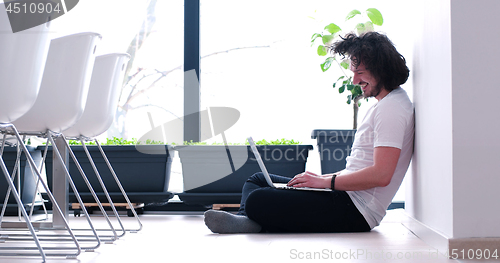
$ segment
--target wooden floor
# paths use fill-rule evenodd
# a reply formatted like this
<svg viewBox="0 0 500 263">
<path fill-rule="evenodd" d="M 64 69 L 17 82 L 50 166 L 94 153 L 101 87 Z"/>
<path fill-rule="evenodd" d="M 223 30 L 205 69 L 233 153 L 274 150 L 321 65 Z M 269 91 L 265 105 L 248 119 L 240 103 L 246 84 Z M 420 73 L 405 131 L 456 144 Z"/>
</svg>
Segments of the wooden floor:
<svg viewBox="0 0 500 263">
<path fill-rule="evenodd" d="M 428 263 L 447 262 L 459 262 L 447 258 L 415 236 L 401 224 L 405 217 L 403 210 L 391 210 L 380 225 L 368 233 L 324 234 L 248 234 L 228 235 L 212 234 L 204 224 L 202 214 L 146 214 L 139 216 L 144 228 L 137 233 L 129 233 L 111 244 L 103 244 L 93 252 L 83 252 L 75 259 L 60 257 L 49 257 L 47 262 L 103 263 L 118 262 L 281 262 L 424 262 Z M 17 263 L 42 262 L 40 257 L 5 257 L 0 257 L 0 262 Z M 84 217 L 77 218 L 70 216 L 70 226 L 86 228 L 87 224 Z M 8 241 L 0 244 L 0 249 L 10 246 L 32 246 L 33 242 Z M 92 221 L 99 228 L 105 227 L 106 223 L 102 215 L 91 215 Z M 133 228 L 137 226 L 133 218 L 124 216 L 122 219 L 126 228 Z M 82 245 L 93 246 L 96 242 L 86 242 Z M 5 235 L 6 231 L 2 230 L 0 234 Z"/>
</svg>

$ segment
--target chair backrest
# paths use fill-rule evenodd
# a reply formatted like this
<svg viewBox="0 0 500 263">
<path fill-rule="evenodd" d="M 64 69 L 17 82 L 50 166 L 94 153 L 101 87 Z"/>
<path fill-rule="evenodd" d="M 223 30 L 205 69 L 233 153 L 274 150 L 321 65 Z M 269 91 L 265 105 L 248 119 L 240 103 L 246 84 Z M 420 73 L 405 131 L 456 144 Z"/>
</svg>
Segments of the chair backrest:
<svg viewBox="0 0 500 263">
<path fill-rule="evenodd" d="M 24 114 L 33 106 L 38 94 L 42 77 L 44 66 L 46 62 L 50 41 L 49 33 L 50 22 L 13 34 L 10 23 L 4 3 L 0 5 L 0 123 L 9 123 L 15 120 Z"/>
<path fill-rule="evenodd" d="M 54 39 L 51 42 L 40 89 L 39 94 L 32 108 L 24 115 L 15 121 L 13 123 L 20 132 L 44 132 L 48 129 L 52 131 L 59 132 L 71 126 L 76 123 L 83 113 L 88 94 L 91 74 L 95 59 L 95 51 L 97 42 L 100 38 L 99 34 L 91 32 L 75 34 Z"/>
<path fill-rule="evenodd" d="M 105 132 L 111 125 L 114 119 L 119 99 L 120 92 L 122 87 L 124 75 L 130 56 L 125 53 L 113 53 L 96 57 L 91 79 L 90 87 L 84 113 L 77 123 L 62 133 L 67 137 L 71 137 L 75 138 L 81 136 L 89 137 L 91 138 L 99 135 Z"/>
</svg>

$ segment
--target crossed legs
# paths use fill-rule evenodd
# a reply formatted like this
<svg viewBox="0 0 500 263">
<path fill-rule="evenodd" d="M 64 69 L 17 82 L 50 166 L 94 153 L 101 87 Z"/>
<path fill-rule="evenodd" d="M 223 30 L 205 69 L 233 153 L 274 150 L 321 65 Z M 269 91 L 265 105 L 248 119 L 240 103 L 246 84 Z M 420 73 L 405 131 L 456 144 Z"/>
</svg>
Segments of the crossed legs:
<svg viewBox="0 0 500 263">
<path fill-rule="evenodd" d="M 357 232 L 370 231 L 370 227 L 352 202 L 348 194 L 343 191 L 324 192 L 276 189 L 268 186 L 263 177 L 262 173 L 256 173 L 250 177 L 243 187 L 240 209 L 237 215 L 221 211 L 210 210 L 205 213 L 205 224 L 215 233 L 245 233 L 268 232 Z M 271 175 L 273 182 L 286 183 L 290 178 L 275 175 Z"/>
</svg>

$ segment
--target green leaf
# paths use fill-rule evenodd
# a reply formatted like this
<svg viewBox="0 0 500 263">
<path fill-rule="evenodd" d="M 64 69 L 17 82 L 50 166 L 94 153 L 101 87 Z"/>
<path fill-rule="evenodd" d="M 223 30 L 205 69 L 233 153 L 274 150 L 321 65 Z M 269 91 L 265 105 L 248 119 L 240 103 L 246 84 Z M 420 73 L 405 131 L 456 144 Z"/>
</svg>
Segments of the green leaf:
<svg viewBox="0 0 500 263">
<path fill-rule="evenodd" d="M 343 86 L 339 87 L 339 93 L 343 93 L 345 90 L 346 85 L 341 85 Z"/>
<path fill-rule="evenodd" d="M 367 22 L 365 23 L 358 23 L 356 26 L 357 31 L 358 35 L 360 35 L 364 33 L 369 31 L 373 31 L 373 24 L 371 22 Z"/>
<path fill-rule="evenodd" d="M 321 68 L 323 72 L 324 72 L 330 68 L 334 59 L 333 57 L 328 57 L 325 61 L 325 62 L 321 64 Z"/>
<path fill-rule="evenodd" d="M 380 26 L 383 24 L 383 19 L 382 15 L 379 10 L 378 10 L 374 8 L 370 8 L 366 10 L 368 16 L 373 24 Z"/>
<path fill-rule="evenodd" d="M 319 46 L 318 46 L 317 50 L 317 54 L 320 56 L 326 56 L 327 54 L 327 48 L 325 46 L 321 45 Z"/>
<path fill-rule="evenodd" d="M 361 35 L 365 30 L 365 25 L 362 23 L 358 23 L 355 28 L 356 28 L 358 35 Z"/>
<path fill-rule="evenodd" d="M 374 27 L 372 22 L 368 21 L 365 23 L 365 32 L 369 32 L 374 31 Z"/>
<path fill-rule="evenodd" d="M 341 75 L 343 76 L 341 76 L 336 80 L 338 81 L 345 78 L 345 76 Z"/>
<path fill-rule="evenodd" d="M 348 85 L 347 86 L 347 90 L 351 91 L 352 90 L 354 89 L 355 85 L 350 84 Z"/>
<path fill-rule="evenodd" d="M 341 28 L 335 24 L 333 23 L 330 24 L 325 27 L 325 28 L 329 33 L 334 34 L 342 30 L 341 29 Z"/>
<path fill-rule="evenodd" d="M 334 35 L 326 35 L 322 36 L 322 38 L 323 44 L 327 44 L 328 43 L 334 39 Z"/>
<path fill-rule="evenodd" d="M 356 10 L 352 10 L 351 13 L 350 11 L 345 20 L 347 21 L 354 17 L 355 16 L 359 14 L 361 14 L 361 12 L 360 11 L 355 9 Z"/>
<path fill-rule="evenodd" d="M 314 42 L 318 37 L 322 37 L 322 35 L 318 33 L 314 33 L 316 34 L 313 34 L 311 38 L 311 42 Z"/>
<path fill-rule="evenodd" d="M 355 98 L 356 97 L 362 95 L 362 91 L 360 86 L 359 85 L 355 85 L 355 86 L 351 92 Z"/>
<path fill-rule="evenodd" d="M 345 62 L 347 61 L 343 61 L 339 64 L 345 69 L 348 69 L 349 67 L 349 63 Z"/>
</svg>

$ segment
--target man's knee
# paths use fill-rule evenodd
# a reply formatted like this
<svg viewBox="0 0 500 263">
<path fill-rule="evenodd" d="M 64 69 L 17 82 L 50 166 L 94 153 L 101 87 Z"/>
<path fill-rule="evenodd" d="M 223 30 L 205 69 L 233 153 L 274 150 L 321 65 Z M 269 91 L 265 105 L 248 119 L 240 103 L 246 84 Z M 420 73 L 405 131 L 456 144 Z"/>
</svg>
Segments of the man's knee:
<svg viewBox="0 0 500 263">
<path fill-rule="evenodd" d="M 259 218 L 267 208 L 265 207 L 269 204 L 271 197 L 276 190 L 272 188 L 261 188 L 252 192 L 248 197 L 245 204 L 245 209 L 248 217 L 255 220 Z"/>
<path fill-rule="evenodd" d="M 264 176 L 262 172 L 258 172 L 254 174 L 247 179 L 247 182 L 250 182 L 255 184 L 261 186 L 267 185 L 267 183 Z"/>
</svg>

